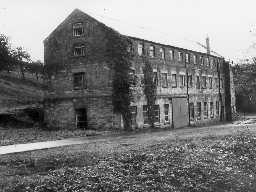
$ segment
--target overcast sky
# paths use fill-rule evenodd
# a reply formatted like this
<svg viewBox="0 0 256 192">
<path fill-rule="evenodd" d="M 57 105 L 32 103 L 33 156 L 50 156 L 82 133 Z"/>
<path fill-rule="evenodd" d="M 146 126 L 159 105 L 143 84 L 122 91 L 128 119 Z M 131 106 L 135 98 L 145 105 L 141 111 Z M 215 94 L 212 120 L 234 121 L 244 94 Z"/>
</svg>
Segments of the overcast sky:
<svg viewBox="0 0 256 192">
<path fill-rule="evenodd" d="M 256 40 L 256 0 L 0 0 L 0 33 L 3 33 L 10 37 L 13 46 L 23 46 L 31 55 L 34 60 L 38 59 L 43 60 L 43 39 L 47 37 L 51 31 L 71 13 L 75 7 L 79 9 L 123 33 L 130 34 L 141 37 L 145 35 L 146 39 L 151 40 L 166 39 L 166 43 L 173 42 L 186 42 L 183 48 L 191 48 L 186 46 L 186 43 L 195 44 L 196 41 L 204 44 L 207 34 L 210 38 L 211 44 L 211 48 L 228 59 L 236 60 L 252 55 L 256 56 L 256 49 L 253 45 Z"/>
</svg>

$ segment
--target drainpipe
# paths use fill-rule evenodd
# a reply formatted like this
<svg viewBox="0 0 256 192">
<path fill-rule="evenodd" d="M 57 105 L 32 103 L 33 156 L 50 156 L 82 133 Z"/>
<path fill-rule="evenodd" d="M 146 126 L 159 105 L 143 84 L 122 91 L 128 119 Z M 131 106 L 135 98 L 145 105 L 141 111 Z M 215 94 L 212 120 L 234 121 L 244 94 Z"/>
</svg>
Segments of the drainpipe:
<svg viewBox="0 0 256 192">
<path fill-rule="evenodd" d="M 222 109 L 222 97 L 220 83 L 221 85 L 220 72 L 220 63 L 218 59 L 217 66 L 218 80 L 219 81 L 218 86 L 219 97 L 220 103 L 219 107 L 220 107 L 219 111 L 220 121 L 222 121 L 222 112 L 223 114 Z"/>
<path fill-rule="evenodd" d="M 186 93 L 187 97 L 188 109 L 188 117 L 189 123 L 188 121 L 189 125 L 188 123 L 189 127 L 191 125 L 190 122 L 190 113 L 189 98 L 189 94 L 188 79 L 188 71 L 187 66 L 186 59 L 185 57 L 185 62 L 186 76 Z M 190 58 L 189 61 L 190 63 Z"/>
</svg>

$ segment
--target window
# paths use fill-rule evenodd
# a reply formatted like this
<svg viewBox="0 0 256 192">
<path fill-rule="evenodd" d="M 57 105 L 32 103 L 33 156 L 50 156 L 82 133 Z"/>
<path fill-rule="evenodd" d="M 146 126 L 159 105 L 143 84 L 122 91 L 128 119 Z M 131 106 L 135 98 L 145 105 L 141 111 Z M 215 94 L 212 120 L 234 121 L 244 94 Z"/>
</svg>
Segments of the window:
<svg viewBox="0 0 256 192">
<path fill-rule="evenodd" d="M 202 82 L 203 80 L 202 88 L 204 88 L 204 90 L 207 86 L 207 81 L 206 76 L 202 76 Z"/>
<path fill-rule="evenodd" d="M 149 48 L 149 56 L 151 57 L 155 57 L 155 48 L 152 44 Z"/>
<path fill-rule="evenodd" d="M 79 72 L 81 73 L 74 73 L 73 76 L 73 87 L 75 90 L 82 89 L 86 89 L 87 87 L 85 76 L 85 73 L 83 72 Z"/>
<path fill-rule="evenodd" d="M 216 76 L 215 81 L 215 87 L 218 88 L 218 83 L 219 85 L 218 79 Z"/>
<path fill-rule="evenodd" d="M 204 117 L 205 119 L 208 118 L 208 103 L 206 102 L 204 102 Z"/>
<path fill-rule="evenodd" d="M 129 53 L 133 51 L 133 48 L 131 43 L 129 43 L 127 47 L 127 52 L 129 52 Z"/>
<path fill-rule="evenodd" d="M 199 61 L 201 66 L 202 65 L 204 64 L 203 56 L 200 56 Z"/>
<path fill-rule="evenodd" d="M 190 62 L 189 54 L 187 52 L 185 55 L 185 62 L 188 63 Z"/>
<path fill-rule="evenodd" d="M 212 89 L 212 77 L 209 77 L 209 88 Z"/>
<path fill-rule="evenodd" d="M 144 54 L 144 45 L 141 43 L 139 43 L 138 46 L 138 55 L 140 56 Z"/>
<path fill-rule="evenodd" d="M 73 51 L 73 55 L 76 56 L 85 56 L 85 46 L 75 46 Z"/>
<path fill-rule="evenodd" d="M 182 52 L 178 52 L 178 61 L 182 62 L 183 60 L 183 53 Z"/>
<path fill-rule="evenodd" d="M 137 112 L 137 106 L 131 106 L 130 108 L 131 116 L 132 126 L 136 126 L 136 122 Z"/>
<path fill-rule="evenodd" d="M 221 88 L 224 88 L 224 81 L 222 77 L 220 80 Z"/>
<path fill-rule="evenodd" d="M 169 116 L 169 104 L 164 104 L 164 115 L 165 123 L 170 123 Z"/>
<path fill-rule="evenodd" d="M 210 102 L 210 117 L 213 118 L 214 117 L 214 113 L 213 102 Z"/>
<path fill-rule="evenodd" d="M 189 107 L 190 119 L 191 120 L 193 121 L 194 119 L 194 114 L 195 116 L 194 111 L 194 103 L 189 103 Z"/>
<path fill-rule="evenodd" d="M 193 87 L 193 82 L 192 75 L 188 75 L 188 85 L 190 88 Z"/>
<path fill-rule="evenodd" d="M 148 106 L 147 105 L 143 105 L 143 112 L 144 124 L 148 124 L 149 123 L 148 114 Z"/>
<path fill-rule="evenodd" d="M 158 73 L 157 72 L 153 72 L 153 81 L 156 86 L 158 85 Z"/>
<path fill-rule="evenodd" d="M 160 120 L 160 110 L 159 105 L 154 105 L 154 122 L 157 123 L 158 122 L 159 124 Z"/>
<path fill-rule="evenodd" d="M 170 55 L 170 60 L 174 60 L 174 51 L 172 50 L 169 51 Z"/>
<path fill-rule="evenodd" d="M 172 74 L 172 86 L 173 88 L 177 87 L 177 78 L 176 74 Z"/>
<path fill-rule="evenodd" d="M 197 56 L 195 55 L 193 55 L 193 64 L 197 64 Z"/>
<path fill-rule="evenodd" d="M 212 57 L 210 60 L 210 67 L 214 67 L 214 61 Z"/>
<path fill-rule="evenodd" d="M 167 88 L 168 87 L 167 78 L 167 73 L 162 73 L 162 86 L 163 88 Z"/>
<path fill-rule="evenodd" d="M 185 75 L 180 75 L 180 87 L 185 87 L 186 85 L 186 80 Z"/>
<path fill-rule="evenodd" d="M 208 66 L 209 66 L 209 58 L 207 56 L 205 59 L 205 65 Z"/>
<path fill-rule="evenodd" d="M 84 29 L 82 23 L 77 23 L 73 25 L 73 36 L 78 37 L 82 35 L 83 35 L 84 31 Z"/>
<path fill-rule="evenodd" d="M 159 52 L 160 50 L 160 55 L 162 59 L 165 59 L 165 52 L 163 48 L 160 48 Z"/>
<path fill-rule="evenodd" d="M 197 118 L 200 119 L 201 119 L 201 102 L 197 102 Z"/>
<path fill-rule="evenodd" d="M 200 77 L 198 76 L 196 76 L 196 88 L 199 89 L 200 89 Z"/>
<path fill-rule="evenodd" d="M 216 114 L 218 117 L 219 113 L 219 101 L 216 101 Z"/>
</svg>

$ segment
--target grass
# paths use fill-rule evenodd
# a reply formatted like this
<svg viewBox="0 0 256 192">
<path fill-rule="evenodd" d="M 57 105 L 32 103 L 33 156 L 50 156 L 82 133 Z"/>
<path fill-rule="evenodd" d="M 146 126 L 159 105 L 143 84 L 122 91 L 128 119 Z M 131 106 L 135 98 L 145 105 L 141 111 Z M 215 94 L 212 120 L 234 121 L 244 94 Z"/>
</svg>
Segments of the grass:
<svg viewBox="0 0 256 192">
<path fill-rule="evenodd" d="M 237 134 L 226 136 L 216 136 L 211 135 L 207 137 L 169 140 L 160 141 L 151 145 L 134 147 L 124 146 L 123 150 L 103 150 L 87 151 L 86 146 L 74 147 L 66 147 L 44 151 L 31 152 L 23 154 L 9 155 L 3 156 L 0 160 L 0 180 L 2 191 L 26 191 L 30 192 L 35 191 L 94 191 L 177 191 L 181 192 L 190 191 L 255 191 L 256 185 L 256 134 L 249 131 L 242 131 Z"/>
</svg>

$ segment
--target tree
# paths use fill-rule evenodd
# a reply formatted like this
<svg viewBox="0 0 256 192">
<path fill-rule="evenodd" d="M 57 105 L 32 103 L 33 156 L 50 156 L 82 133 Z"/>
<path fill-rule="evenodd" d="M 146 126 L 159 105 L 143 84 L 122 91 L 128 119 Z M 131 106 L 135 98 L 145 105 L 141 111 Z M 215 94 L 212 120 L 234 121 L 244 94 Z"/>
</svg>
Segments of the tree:
<svg viewBox="0 0 256 192">
<path fill-rule="evenodd" d="M 12 51 L 12 55 L 15 63 L 19 66 L 20 70 L 20 72 L 22 76 L 23 80 L 25 78 L 24 69 L 26 62 L 29 62 L 30 60 L 30 56 L 27 51 L 25 51 L 22 47 L 18 47 Z"/>
<path fill-rule="evenodd" d="M 12 57 L 11 57 L 9 41 L 8 37 L 4 36 L 6 35 L 0 34 L 0 71 L 4 70 L 8 70 L 9 71 L 11 67 L 12 61 Z"/>
<path fill-rule="evenodd" d="M 146 57 L 143 58 L 144 66 L 143 70 L 144 76 L 144 92 L 147 102 L 147 107 L 148 117 L 151 128 L 154 128 L 155 116 L 155 112 L 154 110 L 156 98 L 156 91 L 157 85 L 155 81 L 157 81 L 157 79 L 154 79 L 154 75 L 152 67 L 149 61 Z M 155 78 L 157 78 L 156 76 Z"/>
<path fill-rule="evenodd" d="M 40 73 L 42 76 L 43 74 L 43 67 L 44 67 L 42 62 L 39 60 L 35 61 L 32 61 L 34 62 L 28 63 L 26 64 L 26 68 L 31 74 L 35 74 L 37 81 L 39 78 Z"/>
</svg>

